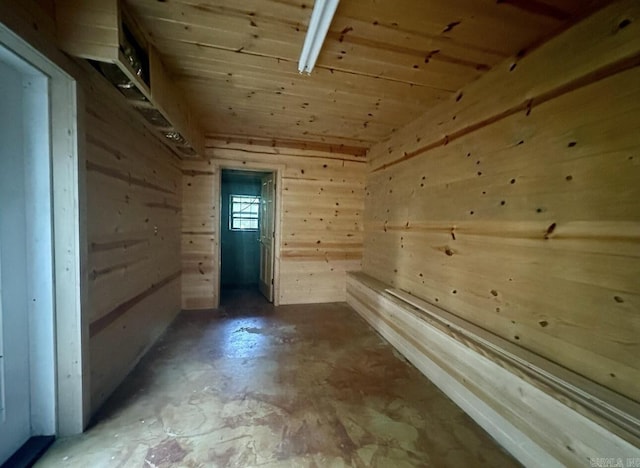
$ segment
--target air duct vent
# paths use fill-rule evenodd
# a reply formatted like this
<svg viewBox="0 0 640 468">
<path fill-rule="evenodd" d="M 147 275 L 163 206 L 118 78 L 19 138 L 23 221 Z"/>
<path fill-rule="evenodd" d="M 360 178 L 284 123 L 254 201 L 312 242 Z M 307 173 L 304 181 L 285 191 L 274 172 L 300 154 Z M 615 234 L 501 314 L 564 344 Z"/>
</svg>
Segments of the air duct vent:
<svg viewBox="0 0 640 468">
<path fill-rule="evenodd" d="M 193 157 L 197 156 L 196 152 L 193 148 L 189 147 L 180 146 L 176 146 L 176 149 L 180 151 L 183 155 Z"/>
<path fill-rule="evenodd" d="M 165 128 L 171 128 L 171 125 L 157 109 L 153 108 L 139 107 L 135 107 L 137 111 L 141 113 L 144 118 L 151 124 L 158 127 Z"/>
<path fill-rule="evenodd" d="M 116 65 L 112 63 L 90 61 L 89 62 L 112 84 L 128 99 L 143 102 L 149 102 L 145 95 L 139 90 L 134 82 L 130 80 L 128 76 Z"/>
<path fill-rule="evenodd" d="M 122 22 L 123 37 L 121 38 L 120 49 L 129 66 L 138 78 L 148 86 L 150 86 L 149 73 L 149 59 L 148 54 L 135 38 L 126 22 Z"/>
</svg>

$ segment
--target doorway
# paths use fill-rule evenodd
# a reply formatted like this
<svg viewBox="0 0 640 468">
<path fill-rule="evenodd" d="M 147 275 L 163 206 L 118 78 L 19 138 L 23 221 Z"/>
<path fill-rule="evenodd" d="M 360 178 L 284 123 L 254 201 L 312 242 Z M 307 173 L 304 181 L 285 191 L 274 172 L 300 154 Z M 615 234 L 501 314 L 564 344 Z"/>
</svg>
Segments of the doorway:
<svg viewBox="0 0 640 468">
<path fill-rule="evenodd" d="M 274 174 L 270 172 L 248 171 L 229 169 L 221 169 L 221 208 L 220 245 L 221 267 L 220 271 L 221 299 L 222 306 L 232 300 L 236 301 L 241 298 L 255 302 L 274 301 L 274 271 L 275 195 Z"/>
<path fill-rule="evenodd" d="M 53 263 L 53 246 L 50 147 L 49 92 L 48 77 L 0 44 L 0 99 L 3 104 L 0 110 L 0 229 L 0 463 L 4 462 L 34 436 L 53 436 L 56 431 Z"/>
<path fill-rule="evenodd" d="M 57 436 L 75 435 L 83 431 L 89 416 L 87 349 L 88 329 L 81 313 L 86 300 L 86 286 L 82 278 L 86 262 L 86 233 L 84 229 L 84 163 L 78 131 L 82 94 L 72 76 L 4 25 L 0 24 L 0 165 L 0 463 L 27 465 Z"/>
</svg>

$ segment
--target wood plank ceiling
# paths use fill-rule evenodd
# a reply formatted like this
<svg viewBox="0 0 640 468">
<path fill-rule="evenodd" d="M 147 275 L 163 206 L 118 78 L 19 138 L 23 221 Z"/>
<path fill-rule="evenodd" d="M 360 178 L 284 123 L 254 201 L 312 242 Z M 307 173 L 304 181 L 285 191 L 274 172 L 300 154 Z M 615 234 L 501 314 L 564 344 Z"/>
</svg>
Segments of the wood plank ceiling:
<svg viewBox="0 0 640 468">
<path fill-rule="evenodd" d="M 558 0 L 342 0 L 315 69 L 310 76 L 298 75 L 297 64 L 314 0 L 126 0 L 127 7 L 150 42 L 156 46 L 177 83 L 181 86 L 207 134 L 235 138 L 252 138 L 282 141 L 322 142 L 326 144 L 366 148 L 389 137 L 392 133 L 507 58 L 521 56 L 606 1 Z"/>
</svg>

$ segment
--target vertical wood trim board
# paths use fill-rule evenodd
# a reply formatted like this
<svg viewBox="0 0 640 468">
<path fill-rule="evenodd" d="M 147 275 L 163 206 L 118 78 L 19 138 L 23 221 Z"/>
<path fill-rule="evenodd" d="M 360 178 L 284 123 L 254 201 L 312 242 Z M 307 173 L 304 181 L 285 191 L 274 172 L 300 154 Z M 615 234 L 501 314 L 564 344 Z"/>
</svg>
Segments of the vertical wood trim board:
<svg viewBox="0 0 640 468">
<path fill-rule="evenodd" d="M 217 247 L 212 244 L 219 226 L 214 205 L 219 200 L 219 194 L 213 185 L 214 167 L 229 165 L 251 168 L 277 166 L 282 168 L 280 244 L 279 273 L 279 304 L 335 302 L 344 301 L 346 272 L 361 268 L 362 242 L 362 217 L 366 166 L 361 156 L 329 153 L 325 151 L 255 145 L 245 143 L 208 139 L 206 143 L 206 153 L 211 161 L 191 161 L 183 167 L 184 184 L 183 255 L 183 290 L 188 294 L 183 297 L 183 307 L 189 309 L 206 309 L 214 306 L 211 283 L 217 280 Z M 192 236 L 199 233 L 202 228 L 205 239 L 198 245 Z"/>
<path fill-rule="evenodd" d="M 347 302 L 374 328 L 503 446 L 526 466 L 588 466 L 590 459 L 640 457 L 640 449 L 594 422 L 496 362 L 482 355 L 471 347 L 423 319 L 406 303 L 386 293 L 382 284 L 361 274 L 351 274 L 347 281 Z"/>
<path fill-rule="evenodd" d="M 636 1 L 617 1 L 522 58 L 507 61 L 394 135 L 371 149 L 365 203 L 364 273 L 409 293 L 628 398 L 640 403 L 640 173 L 640 143 L 637 132 L 640 119 L 640 4 Z"/>
</svg>

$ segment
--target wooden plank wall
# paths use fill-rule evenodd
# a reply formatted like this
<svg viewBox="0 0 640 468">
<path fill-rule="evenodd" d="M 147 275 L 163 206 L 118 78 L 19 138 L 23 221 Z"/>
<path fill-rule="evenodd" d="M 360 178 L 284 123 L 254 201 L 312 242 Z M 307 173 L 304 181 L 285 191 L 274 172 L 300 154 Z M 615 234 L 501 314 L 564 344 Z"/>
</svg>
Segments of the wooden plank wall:
<svg viewBox="0 0 640 468">
<path fill-rule="evenodd" d="M 271 146 L 207 139 L 206 154 L 210 161 L 190 162 L 183 166 L 184 182 L 183 275 L 183 308 L 209 308 L 215 303 L 210 282 L 217 281 L 217 246 L 211 244 L 220 223 L 214 218 L 219 194 L 216 182 L 220 165 L 238 165 L 242 167 L 282 167 L 282 208 L 280 258 L 276 258 L 280 273 L 279 304 L 332 302 L 345 300 L 345 271 L 360 270 L 362 251 L 362 225 L 365 167 L 363 157 L 318 150 Z M 194 229 L 203 229 L 203 233 L 196 233 L 198 241 L 194 237 Z"/>
<path fill-rule="evenodd" d="M 218 216 L 219 208 L 219 172 L 210 160 L 194 160 L 182 162 L 183 205 L 182 226 L 182 308 L 188 310 L 214 309 L 219 301 L 217 286 L 219 282 L 218 260 L 219 224 Z"/>
<path fill-rule="evenodd" d="M 441 307 L 508 340 L 549 359 L 631 399 L 640 401 L 640 228 L 640 142 L 637 131 L 640 120 L 640 3 L 630 0 L 616 2 L 537 49 L 502 64 L 390 138 L 371 148 L 365 202 L 365 234 L 363 272 Z"/>
<path fill-rule="evenodd" d="M 91 407 L 94 412 L 122 380 L 148 348 L 159 336 L 180 310 L 181 240 L 181 175 L 177 158 L 145 129 L 140 119 L 116 91 L 91 69 L 87 69 L 87 75 L 80 77 L 86 104 L 85 120 L 86 140 L 88 271 L 88 293 L 89 308 L 87 314 L 90 335 Z"/>
</svg>

